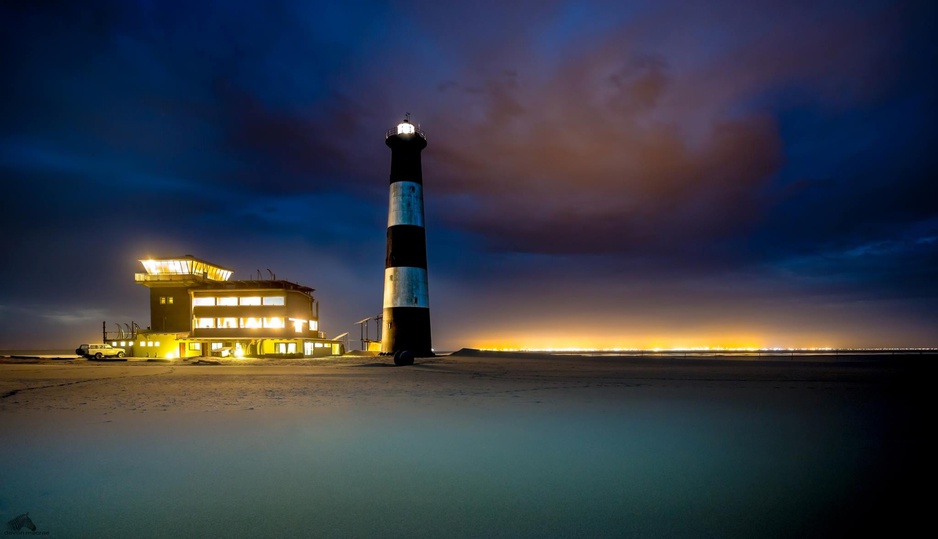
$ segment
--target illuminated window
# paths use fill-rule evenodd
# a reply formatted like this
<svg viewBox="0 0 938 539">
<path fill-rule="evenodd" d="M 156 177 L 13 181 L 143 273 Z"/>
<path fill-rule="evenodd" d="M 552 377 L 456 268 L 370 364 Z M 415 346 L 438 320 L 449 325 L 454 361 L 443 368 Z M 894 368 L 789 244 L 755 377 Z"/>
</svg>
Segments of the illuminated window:
<svg viewBox="0 0 938 539">
<path fill-rule="evenodd" d="M 240 318 L 240 328 L 258 328 L 262 327 L 262 323 L 260 318 L 248 317 L 250 318 Z"/>
<path fill-rule="evenodd" d="M 196 318 L 195 320 L 196 324 L 195 324 L 197 328 L 215 328 L 215 318 Z"/>
<path fill-rule="evenodd" d="M 238 305 L 238 297 L 218 297 L 217 300 L 217 305 L 222 306 L 234 306 Z"/>
<path fill-rule="evenodd" d="M 243 297 L 239 298 L 240 305 L 247 306 L 261 306 L 261 297 Z"/>
<path fill-rule="evenodd" d="M 285 304 L 285 300 L 284 296 L 268 296 L 263 298 L 263 306 L 282 306 Z"/>
<path fill-rule="evenodd" d="M 201 349 L 201 343 L 197 342 L 191 342 L 187 345 L 189 350 L 200 351 Z"/>
<path fill-rule="evenodd" d="M 193 306 L 215 306 L 215 297 L 194 297 L 193 300 Z"/>
<path fill-rule="evenodd" d="M 293 323 L 295 332 L 298 333 L 302 333 L 305 329 L 307 324 L 307 320 L 291 319 Z"/>
<path fill-rule="evenodd" d="M 215 342 L 211 343 L 211 350 L 215 350 L 219 349 L 223 347 L 223 343 L 219 342 Z"/>
<path fill-rule="evenodd" d="M 158 347 L 160 346 L 160 342 L 159 341 L 155 341 L 154 346 Z"/>
<path fill-rule="evenodd" d="M 287 348 L 287 353 L 296 353 L 297 347 L 296 343 L 294 342 L 289 342 Z"/>
<path fill-rule="evenodd" d="M 233 317 L 227 317 L 223 318 L 218 318 L 218 328 L 238 328 L 238 322 L 237 318 Z"/>
<path fill-rule="evenodd" d="M 121 341 L 120 344 L 121 348 L 122 347 L 126 346 L 126 342 L 125 341 Z"/>
<path fill-rule="evenodd" d="M 309 327 L 310 331 L 317 331 L 318 329 L 318 320 L 310 320 L 309 323 Z"/>
<path fill-rule="evenodd" d="M 323 343 L 319 342 L 316 342 L 314 346 L 317 348 L 322 348 L 324 346 Z"/>
<path fill-rule="evenodd" d="M 227 281 L 233 272 L 212 265 L 190 259 L 152 260 L 140 260 L 149 275 L 195 275 L 205 277 L 214 280 Z"/>
<path fill-rule="evenodd" d="M 116 347 L 117 346 L 117 342 L 115 341 L 113 341 L 112 344 L 112 346 Z"/>
<path fill-rule="evenodd" d="M 160 304 L 166 304 L 166 298 L 165 296 L 161 296 L 160 299 Z"/>
<path fill-rule="evenodd" d="M 283 328 L 285 325 L 283 317 L 269 317 L 263 319 L 263 327 L 268 328 Z"/>
<path fill-rule="evenodd" d="M 167 300 L 167 304 L 171 304 L 170 305 L 174 303 L 174 297 L 170 297 L 172 296 L 166 298 Z"/>
<path fill-rule="evenodd" d="M 146 347 L 146 342 L 144 341 L 140 341 L 139 346 L 142 347 Z"/>
</svg>

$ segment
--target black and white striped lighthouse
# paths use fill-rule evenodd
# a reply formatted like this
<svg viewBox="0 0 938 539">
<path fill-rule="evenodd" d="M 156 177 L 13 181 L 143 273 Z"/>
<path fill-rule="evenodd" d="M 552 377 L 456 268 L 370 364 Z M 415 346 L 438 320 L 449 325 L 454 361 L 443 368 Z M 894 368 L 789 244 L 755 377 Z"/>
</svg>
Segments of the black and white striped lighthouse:
<svg viewBox="0 0 938 539">
<path fill-rule="evenodd" d="M 421 162 L 421 152 L 427 145 L 425 134 L 411 122 L 408 114 L 403 122 L 386 133 L 386 144 L 391 150 L 390 186 L 383 308 L 384 330 L 382 334 L 381 355 L 393 355 L 396 365 L 411 365 L 416 357 L 432 356 L 428 292 L 427 258 Z"/>
</svg>

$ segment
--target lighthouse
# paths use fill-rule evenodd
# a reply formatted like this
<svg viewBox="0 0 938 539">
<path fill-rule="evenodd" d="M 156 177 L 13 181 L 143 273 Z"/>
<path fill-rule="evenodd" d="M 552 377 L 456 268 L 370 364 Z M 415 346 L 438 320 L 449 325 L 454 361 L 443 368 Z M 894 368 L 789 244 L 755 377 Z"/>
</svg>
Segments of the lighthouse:
<svg viewBox="0 0 938 539">
<path fill-rule="evenodd" d="M 396 365 L 412 365 L 415 357 L 432 356 L 428 292 L 427 258 L 421 162 L 421 151 L 427 146 L 426 135 L 411 122 L 409 112 L 405 120 L 387 132 L 385 143 L 391 150 L 390 184 L 383 308 L 382 355 L 393 355 Z"/>
</svg>

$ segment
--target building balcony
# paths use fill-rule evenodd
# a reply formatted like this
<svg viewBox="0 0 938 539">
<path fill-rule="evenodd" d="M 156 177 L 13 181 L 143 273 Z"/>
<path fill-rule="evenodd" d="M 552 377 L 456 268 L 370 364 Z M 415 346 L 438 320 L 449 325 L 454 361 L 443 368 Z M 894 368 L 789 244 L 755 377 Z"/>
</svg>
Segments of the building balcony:
<svg viewBox="0 0 938 539">
<path fill-rule="evenodd" d="M 157 274 L 153 275 L 144 273 L 135 273 L 134 278 L 137 283 L 148 287 L 155 286 L 159 287 L 164 286 L 182 287 L 191 286 L 202 283 L 206 281 L 203 277 L 192 275 Z"/>
</svg>

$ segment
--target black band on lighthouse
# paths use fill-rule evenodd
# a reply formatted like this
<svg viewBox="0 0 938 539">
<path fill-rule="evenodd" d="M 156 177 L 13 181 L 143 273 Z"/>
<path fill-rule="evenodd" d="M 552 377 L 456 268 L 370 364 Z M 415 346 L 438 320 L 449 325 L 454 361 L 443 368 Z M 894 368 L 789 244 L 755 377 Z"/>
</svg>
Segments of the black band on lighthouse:
<svg viewBox="0 0 938 539">
<path fill-rule="evenodd" d="M 417 267 L 426 269 L 427 261 L 425 231 L 423 227 L 408 225 L 398 225 L 387 228 L 386 268 L 405 266 Z"/>
<path fill-rule="evenodd" d="M 382 342 L 382 353 L 386 354 L 404 350 L 412 351 L 417 357 L 426 357 L 434 355 L 431 348 L 430 321 L 429 309 L 421 308 L 398 307 L 383 310 L 383 321 L 385 325 L 384 338 Z"/>
<path fill-rule="evenodd" d="M 420 153 L 427 145 L 426 140 L 419 135 L 415 134 L 399 134 L 391 136 L 386 139 L 386 145 L 391 148 L 392 152 L 390 174 L 390 182 L 401 181 L 411 181 L 422 185 L 422 170 Z"/>
</svg>

